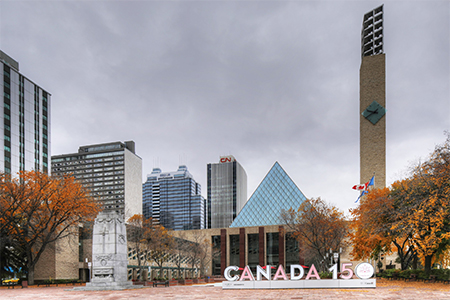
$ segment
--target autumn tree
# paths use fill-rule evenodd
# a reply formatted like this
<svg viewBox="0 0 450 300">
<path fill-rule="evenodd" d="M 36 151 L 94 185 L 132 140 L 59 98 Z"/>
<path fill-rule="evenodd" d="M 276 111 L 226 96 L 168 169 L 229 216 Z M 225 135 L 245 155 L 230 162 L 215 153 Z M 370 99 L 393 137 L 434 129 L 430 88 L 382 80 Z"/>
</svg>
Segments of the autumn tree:
<svg viewBox="0 0 450 300">
<path fill-rule="evenodd" d="M 202 236 L 197 245 L 197 251 L 199 252 L 198 261 L 198 265 L 197 265 L 200 272 L 200 277 L 205 277 L 206 275 L 207 270 L 208 266 L 210 266 L 212 260 L 212 256 L 210 252 L 212 248 L 212 244 L 208 236 L 206 236 L 203 232 Z"/>
<path fill-rule="evenodd" d="M 359 207 L 351 212 L 354 218 L 352 226 L 352 241 L 359 249 L 355 248 L 352 254 L 356 258 L 373 257 L 380 249 L 396 251 L 399 255 L 403 269 L 407 268 L 413 259 L 417 256 L 422 259 L 426 272 L 430 271 L 433 260 L 446 250 L 450 241 L 450 135 L 448 132 L 445 144 L 435 146 L 435 149 L 425 161 L 417 164 L 407 178 L 394 182 L 389 189 L 373 190 L 362 200 Z"/>
<path fill-rule="evenodd" d="M 413 170 L 411 175 L 407 178 L 399 182 L 393 190 L 392 195 L 394 199 L 394 206 L 399 216 L 398 220 L 394 223 L 392 228 L 397 230 L 411 233 L 412 240 L 419 256 L 423 260 L 425 269 L 428 273 L 431 268 L 432 261 L 434 256 L 445 250 L 450 241 L 450 226 L 449 222 L 450 216 L 450 134 L 447 134 L 447 139 L 444 144 L 436 146 L 434 150 L 426 161 L 418 164 Z"/>
<path fill-rule="evenodd" d="M 436 260 L 436 262 L 440 264 L 443 269 L 449 269 L 450 267 L 450 246 L 447 246 L 438 256 Z"/>
<path fill-rule="evenodd" d="M 156 263 L 160 270 L 161 276 L 164 264 L 170 260 L 175 244 L 174 236 L 170 235 L 168 230 L 161 225 L 157 223 L 151 218 L 144 221 L 144 226 L 148 229 L 145 234 L 145 241 L 147 249 L 147 259 Z"/>
<path fill-rule="evenodd" d="M 49 244 L 73 234 L 78 234 L 78 225 L 83 222 L 91 220 L 97 215 L 99 208 L 95 201 L 89 197 L 87 191 L 72 176 L 52 177 L 44 173 L 33 171 L 23 171 L 13 178 L 3 173 L 0 177 L 0 227 L 3 234 L 7 234 L 9 249 L 17 255 L 22 255 L 28 274 L 28 280 L 30 284 L 34 284 L 34 267 Z"/>
<path fill-rule="evenodd" d="M 338 208 L 325 202 L 321 198 L 305 200 L 297 210 L 291 208 L 287 211 L 282 212 L 281 217 L 287 227 L 302 244 L 302 248 L 303 253 L 310 253 L 313 255 L 309 259 L 315 262 L 316 265 L 320 265 L 330 248 L 335 251 L 346 246 L 345 238 L 347 237 L 348 230 L 348 226 L 343 214 Z"/>
<path fill-rule="evenodd" d="M 205 276 L 207 266 L 208 266 L 211 261 L 211 257 L 210 252 L 212 245 L 209 239 L 209 236 L 203 232 L 199 230 L 194 230 L 196 231 L 191 231 L 190 243 L 187 245 L 189 246 L 186 252 L 189 259 L 191 263 L 191 268 L 197 268 L 200 272 L 200 277 Z"/>
<path fill-rule="evenodd" d="M 393 206 L 393 199 L 391 196 L 392 191 L 388 188 L 381 188 L 379 189 L 372 189 L 367 195 L 362 198 L 358 207 L 349 211 L 353 218 L 350 224 L 350 239 L 353 246 L 351 254 L 354 259 L 359 260 L 371 258 L 377 259 L 380 253 L 386 253 L 397 252 L 401 263 L 402 270 L 406 269 L 410 264 L 415 255 L 415 249 L 412 243 L 410 232 L 403 231 L 392 228 L 394 222 L 396 222 L 400 217 Z"/>
<path fill-rule="evenodd" d="M 138 267 L 141 268 L 141 264 L 147 258 L 145 257 L 146 239 L 148 234 L 151 226 L 145 226 L 152 223 L 152 219 L 148 221 L 144 220 L 144 216 L 141 214 L 136 214 L 128 219 L 127 224 L 127 237 L 128 241 L 136 252 L 137 254 L 137 259 Z"/>
<path fill-rule="evenodd" d="M 174 247 L 172 253 L 173 254 L 172 261 L 175 265 L 177 268 L 177 276 L 181 278 L 181 267 L 183 263 L 187 261 L 189 252 L 192 247 L 190 246 L 191 242 L 187 240 L 186 241 L 186 236 L 185 232 L 181 231 L 178 237 L 174 238 Z"/>
<path fill-rule="evenodd" d="M 26 259 L 24 254 L 11 246 L 14 240 L 12 234 L 16 221 L 11 222 L 11 220 L 20 215 L 21 203 L 17 201 L 11 201 L 6 197 L 0 196 L 0 274 L 2 278 L 11 275 L 11 271 L 16 271 L 26 269 Z M 1 182 L 0 184 L 3 190 L 5 183 L 10 181 L 10 176 L 6 174 L 1 174 L 0 177 Z M 16 191 L 17 195 L 20 191 Z"/>
</svg>

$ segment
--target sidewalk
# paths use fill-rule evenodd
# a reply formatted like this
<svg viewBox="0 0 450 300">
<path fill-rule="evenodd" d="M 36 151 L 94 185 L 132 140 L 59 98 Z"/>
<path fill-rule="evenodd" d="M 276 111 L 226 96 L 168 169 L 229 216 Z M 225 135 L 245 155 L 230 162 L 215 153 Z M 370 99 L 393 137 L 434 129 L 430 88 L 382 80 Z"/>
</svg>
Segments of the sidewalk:
<svg viewBox="0 0 450 300">
<path fill-rule="evenodd" d="M 362 299 L 393 299 L 426 300 L 434 299 L 445 300 L 450 300 L 450 284 L 395 281 L 389 281 L 381 279 L 377 281 L 377 289 L 312 289 L 302 290 L 298 289 L 264 290 L 224 290 L 220 287 L 215 287 L 211 285 L 204 285 L 161 287 L 154 288 L 148 287 L 136 290 L 112 291 L 72 291 L 72 286 L 58 287 L 32 287 L 24 289 L 0 289 L 0 299 L 16 299 L 20 300 L 31 299 L 85 299 L 92 300 L 105 299 L 109 300 L 124 299 L 179 299 L 183 300 L 204 299 L 242 299 L 246 300 L 261 299 L 273 299 L 277 300 L 286 299 L 334 299 L 339 300 Z"/>
</svg>

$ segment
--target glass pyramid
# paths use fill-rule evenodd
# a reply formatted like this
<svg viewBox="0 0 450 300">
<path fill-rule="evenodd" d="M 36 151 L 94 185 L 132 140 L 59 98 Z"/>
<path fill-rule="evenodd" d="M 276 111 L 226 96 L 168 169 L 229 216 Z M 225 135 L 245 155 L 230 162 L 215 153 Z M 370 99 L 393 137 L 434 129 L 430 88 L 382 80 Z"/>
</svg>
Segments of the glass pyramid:
<svg viewBox="0 0 450 300">
<path fill-rule="evenodd" d="M 277 161 L 275 163 L 230 226 L 231 227 L 246 227 L 255 226 L 278 225 L 283 225 L 280 215 L 282 210 L 287 210 L 290 208 L 297 209 L 307 199 Z"/>
</svg>

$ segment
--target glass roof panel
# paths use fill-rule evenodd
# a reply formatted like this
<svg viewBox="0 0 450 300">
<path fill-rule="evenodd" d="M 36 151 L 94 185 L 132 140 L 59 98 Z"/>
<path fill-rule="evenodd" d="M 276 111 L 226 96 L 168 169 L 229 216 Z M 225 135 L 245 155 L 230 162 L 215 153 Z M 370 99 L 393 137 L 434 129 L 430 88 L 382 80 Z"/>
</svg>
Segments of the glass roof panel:
<svg viewBox="0 0 450 300">
<path fill-rule="evenodd" d="M 260 184 L 233 222 L 230 227 L 266 226 L 267 225 L 283 225 L 280 216 L 282 210 L 287 210 L 290 208 L 297 209 L 303 202 L 306 198 L 300 190 L 279 164 L 277 161 L 275 163 Z"/>
</svg>

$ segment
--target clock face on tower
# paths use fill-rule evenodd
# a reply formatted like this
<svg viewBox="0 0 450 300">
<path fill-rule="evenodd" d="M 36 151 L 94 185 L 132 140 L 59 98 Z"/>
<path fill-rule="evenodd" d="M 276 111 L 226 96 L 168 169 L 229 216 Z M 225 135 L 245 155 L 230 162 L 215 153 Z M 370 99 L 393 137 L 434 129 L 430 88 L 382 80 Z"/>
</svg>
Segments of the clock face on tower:
<svg viewBox="0 0 450 300">
<path fill-rule="evenodd" d="M 374 125 L 386 114 L 386 109 L 374 100 L 364 111 L 362 114 L 364 117 Z"/>
</svg>

